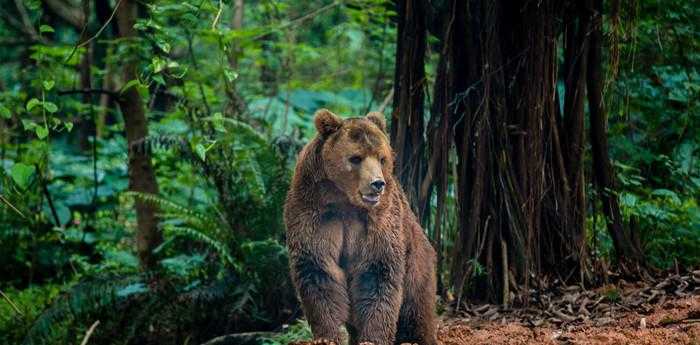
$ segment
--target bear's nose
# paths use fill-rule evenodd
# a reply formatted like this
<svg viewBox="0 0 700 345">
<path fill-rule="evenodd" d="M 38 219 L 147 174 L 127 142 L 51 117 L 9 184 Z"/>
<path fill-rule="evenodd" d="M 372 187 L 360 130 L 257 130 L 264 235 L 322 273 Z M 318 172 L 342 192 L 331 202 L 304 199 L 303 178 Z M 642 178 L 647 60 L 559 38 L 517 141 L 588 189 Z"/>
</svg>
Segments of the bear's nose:
<svg viewBox="0 0 700 345">
<path fill-rule="evenodd" d="M 377 179 L 371 183 L 371 186 L 374 191 L 379 193 L 383 191 L 386 184 L 384 180 L 380 179 Z"/>
</svg>

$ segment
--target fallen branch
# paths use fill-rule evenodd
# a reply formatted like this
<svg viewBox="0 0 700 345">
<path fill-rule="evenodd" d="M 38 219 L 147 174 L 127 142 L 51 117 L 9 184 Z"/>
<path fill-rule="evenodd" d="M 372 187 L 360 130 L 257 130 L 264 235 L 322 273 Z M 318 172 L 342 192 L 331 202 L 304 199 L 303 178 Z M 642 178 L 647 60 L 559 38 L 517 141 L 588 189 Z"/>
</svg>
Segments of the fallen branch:
<svg viewBox="0 0 700 345">
<path fill-rule="evenodd" d="M 226 335 L 217 337 L 210 340 L 200 345 L 249 345 L 259 344 L 263 338 L 270 338 L 278 335 L 278 333 L 272 332 L 248 332 L 244 333 L 239 333 Z"/>
<path fill-rule="evenodd" d="M 0 294 L 10 305 L 14 310 L 17 313 L 21 316 L 24 317 L 24 313 L 18 308 L 16 304 L 14 304 L 12 300 L 1 290 L 0 289 Z"/>
<path fill-rule="evenodd" d="M 99 319 L 92 324 L 92 325 L 87 331 L 81 343 L 81 345 L 86 345 L 90 337 L 96 328 L 100 323 Z"/>
</svg>

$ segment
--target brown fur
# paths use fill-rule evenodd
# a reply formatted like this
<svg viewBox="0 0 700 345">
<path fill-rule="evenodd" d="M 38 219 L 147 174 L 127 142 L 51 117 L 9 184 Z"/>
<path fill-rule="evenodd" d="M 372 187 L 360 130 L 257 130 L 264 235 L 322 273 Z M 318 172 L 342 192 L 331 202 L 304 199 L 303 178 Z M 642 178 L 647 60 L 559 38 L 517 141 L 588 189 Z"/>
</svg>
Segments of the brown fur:
<svg viewBox="0 0 700 345">
<path fill-rule="evenodd" d="M 341 119 L 327 110 L 318 110 L 314 121 L 319 135 L 306 145 L 299 155 L 294 177 L 285 205 L 284 213 L 290 257 L 291 274 L 305 314 L 311 326 L 315 338 L 341 342 L 340 325 L 346 325 L 352 345 L 362 342 L 371 342 L 378 345 L 408 342 L 429 345 L 437 344 L 435 332 L 435 253 L 417 221 L 397 180 L 393 175 L 393 156 L 386 133 L 384 118 L 381 113 L 371 113 L 362 118 Z M 382 178 L 386 184 L 375 205 L 363 198 L 377 197 L 369 183 Z"/>
</svg>

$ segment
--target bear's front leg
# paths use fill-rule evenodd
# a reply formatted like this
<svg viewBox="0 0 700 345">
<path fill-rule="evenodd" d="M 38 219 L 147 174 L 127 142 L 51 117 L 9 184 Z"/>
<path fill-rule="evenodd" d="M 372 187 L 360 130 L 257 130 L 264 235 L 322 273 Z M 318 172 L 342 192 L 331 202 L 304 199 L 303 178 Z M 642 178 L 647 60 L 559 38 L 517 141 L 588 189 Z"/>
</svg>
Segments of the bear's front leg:
<svg viewBox="0 0 700 345">
<path fill-rule="evenodd" d="M 390 259 L 371 261 L 365 264 L 356 272 L 352 280 L 350 289 L 352 302 L 352 322 L 357 330 L 357 338 L 360 343 L 367 342 L 376 345 L 393 345 L 402 298 L 403 288 L 402 284 L 404 273 L 403 260 L 395 257 Z"/>
<path fill-rule="evenodd" d="M 302 308 L 311 328 L 315 339 L 322 339 L 341 344 L 341 338 L 340 327 L 347 322 L 349 311 L 349 300 L 347 291 L 345 274 L 338 265 L 329 258 L 306 252 L 291 256 L 292 264 L 292 273 L 302 304 Z"/>
</svg>

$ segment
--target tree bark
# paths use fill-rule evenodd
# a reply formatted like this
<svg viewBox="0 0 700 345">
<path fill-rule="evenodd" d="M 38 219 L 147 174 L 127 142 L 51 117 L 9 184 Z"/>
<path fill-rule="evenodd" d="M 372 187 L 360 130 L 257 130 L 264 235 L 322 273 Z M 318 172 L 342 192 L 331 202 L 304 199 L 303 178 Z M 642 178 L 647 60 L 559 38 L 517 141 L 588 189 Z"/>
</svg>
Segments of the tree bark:
<svg viewBox="0 0 700 345">
<path fill-rule="evenodd" d="M 456 72 L 454 95 L 449 104 L 464 106 L 453 110 L 458 163 L 457 186 L 459 232 L 454 248 L 450 283 L 459 300 L 464 291 L 474 298 L 507 302 L 504 291 L 510 291 L 510 275 L 527 288 L 532 275 L 547 275 L 568 280 L 573 272 L 578 272 L 585 252 L 583 206 L 583 183 L 579 183 L 577 193 L 571 193 L 567 185 L 569 174 L 583 182 L 582 165 L 583 113 L 571 112 L 570 118 L 559 120 L 556 99 L 558 25 L 561 21 L 561 2 L 552 0 L 535 3 L 521 1 L 514 4 L 506 1 L 475 0 L 466 2 L 457 1 L 453 7 L 457 11 L 455 23 L 466 22 L 466 28 L 456 30 L 455 42 L 464 52 L 454 65 L 464 67 Z M 576 138 L 573 143 L 566 141 L 564 149 L 557 135 L 560 131 L 558 122 L 564 123 L 568 134 Z M 575 101 L 572 97 L 572 108 L 583 110 Z M 572 88 L 572 95 L 579 94 L 580 90 Z M 586 85 L 576 81 L 575 87 Z"/>
<path fill-rule="evenodd" d="M 616 187 L 614 170 L 609 158 L 607 130 L 607 116 L 602 95 L 603 88 L 602 69 L 602 22 L 603 0 L 594 0 L 594 6 L 591 10 L 594 16 L 593 24 L 590 36 L 589 65 L 587 76 L 587 81 L 590 122 L 589 129 L 593 160 L 593 173 L 602 205 L 608 231 L 612 239 L 618 261 L 628 265 L 634 270 L 644 263 L 642 249 L 635 245 L 631 235 L 626 232 L 622 220 L 618 199 L 615 193 Z"/>
<path fill-rule="evenodd" d="M 244 114 L 246 107 L 245 102 L 243 98 L 237 90 L 237 80 L 230 81 L 226 78 L 226 86 L 225 91 L 229 99 L 229 102 L 226 113 L 234 116 Z M 235 30 L 239 30 L 243 27 L 244 11 L 244 0 L 233 0 L 233 11 L 231 21 L 231 29 Z M 232 42 L 229 48 L 228 60 L 230 68 L 233 72 L 237 72 L 239 65 L 239 59 L 242 53 L 241 45 L 236 42 Z"/>
<path fill-rule="evenodd" d="M 464 44 L 458 40 L 466 34 L 464 2 L 455 0 L 449 2 L 449 7 L 442 10 L 440 21 L 445 25 L 435 34 L 443 37 L 436 78 L 433 91 L 433 103 L 431 109 L 431 128 L 429 134 L 431 148 L 430 152 L 431 156 L 428 172 L 422 183 L 422 191 L 427 189 L 425 185 L 434 183 L 437 191 L 437 208 L 435 216 L 433 239 L 433 244 L 437 252 L 437 260 L 438 272 L 442 272 L 443 262 L 443 224 L 446 212 L 446 200 L 450 171 L 450 153 L 453 142 L 453 128 L 457 113 L 464 110 L 463 102 L 452 103 L 456 93 L 465 90 L 466 80 L 458 77 L 465 74 L 462 62 L 465 58 Z M 429 216 L 430 195 L 425 195 L 421 192 L 420 205 L 425 208 L 424 212 Z M 440 274 L 438 280 L 438 290 L 442 296 L 446 290 Z"/>
<path fill-rule="evenodd" d="M 398 26 L 394 92 L 394 105 L 392 115 L 390 138 L 396 155 L 395 170 L 400 181 L 415 212 L 420 215 L 418 202 L 422 180 L 426 169 L 424 150 L 424 98 L 425 76 L 424 64 L 426 45 L 426 15 L 427 7 L 424 0 L 401 0 L 397 2 Z"/>
<path fill-rule="evenodd" d="M 50 10 L 63 20 L 77 29 L 82 31 L 84 24 L 85 26 L 86 18 L 85 13 L 78 7 L 74 6 L 74 5 L 63 0 L 44 0 L 44 2 Z"/>
<path fill-rule="evenodd" d="M 434 232 L 443 231 L 444 200 L 449 177 L 450 145 L 455 144 L 457 170 L 453 172 L 456 196 L 457 232 L 451 254 L 439 260 L 450 267 L 449 283 L 459 302 L 464 292 L 473 298 L 507 303 L 511 292 L 522 284 L 526 290 L 543 276 L 569 283 L 584 281 L 589 278 L 585 220 L 586 211 L 584 163 L 586 90 L 591 111 L 591 141 L 593 145 L 595 179 L 602 189 L 614 188 L 614 176 L 607 152 L 606 121 L 602 101 L 600 24 L 592 20 L 593 2 L 602 7 L 602 0 L 548 0 L 538 1 L 450 0 L 439 6 L 422 1 L 397 1 L 398 27 L 394 108 L 391 137 L 397 157 L 397 174 L 423 224 L 434 218 Z M 431 27 L 432 32 L 442 40 L 428 128 L 423 125 L 425 37 L 428 8 L 440 9 L 439 22 L 444 28 Z M 630 235 L 624 236 L 617 199 L 608 195 L 603 201 L 613 223 L 609 225 L 619 252 L 642 259 Z M 433 218 L 429 206 L 432 190 L 437 190 L 438 208 Z M 432 233 L 433 244 L 440 250 L 444 236 L 440 233 Z M 559 99 L 558 82 L 563 83 L 563 105 Z"/>
<path fill-rule="evenodd" d="M 156 206 L 136 199 L 135 205 L 137 217 L 136 247 L 142 270 L 150 270 L 156 267 L 157 261 L 152 251 L 162 242 L 162 235 L 158 227 L 158 219 L 156 215 Z M 124 119 L 127 143 L 128 147 L 148 136 L 147 120 L 145 114 L 143 102 L 136 88 L 132 87 L 124 91 L 118 102 Z M 129 149 L 128 157 L 129 161 L 128 173 L 130 190 L 143 193 L 158 194 L 158 186 L 151 160 L 150 153 L 146 150 L 135 150 Z M 137 37 L 137 34 L 133 27 L 137 18 L 138 4 L 133 0 L 122 0 L 121 4 L 117 10 L 116 17 L 121 38 L 130 39 Z M 137 78 L 137 61 L 133 58 L 124 62 L 122 70 L 123 81 L 127 82 Z"/>
</svg>

